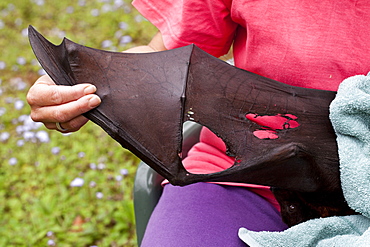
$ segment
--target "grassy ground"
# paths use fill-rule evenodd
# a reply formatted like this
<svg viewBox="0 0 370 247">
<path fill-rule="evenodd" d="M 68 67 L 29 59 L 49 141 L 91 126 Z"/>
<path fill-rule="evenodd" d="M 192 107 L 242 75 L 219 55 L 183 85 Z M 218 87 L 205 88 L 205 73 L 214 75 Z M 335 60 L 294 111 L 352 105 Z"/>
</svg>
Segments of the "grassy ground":
<svg viewBox="0 0 370 247">
<path fill-rule="evenodd" d="M 128 1 L 108 0 L 61 0 L 57 1 L 41 0 L 1 0 L 0 5 L 0 166 L 0 246 L 136 246 L 132 198 L 132 183 L 138 160 L 130 153 L 122 148 L 98 127 L 90 123 L 77 133 L 66 135 L 45 129 L 42 125 L 33 122 L 29 117 L 30 110 L 25 100 L 26 93 L 29 87 L 42 72 L 29 46 L 27 36 L 27 28 L 30 24 L 54 43 L 59 43 L 64 36 L 78 43 L 100 49 L 120 51 L 135 45 L 146 43 L 155 32 L 154 28 L 134 10 Z"/>
</svg>

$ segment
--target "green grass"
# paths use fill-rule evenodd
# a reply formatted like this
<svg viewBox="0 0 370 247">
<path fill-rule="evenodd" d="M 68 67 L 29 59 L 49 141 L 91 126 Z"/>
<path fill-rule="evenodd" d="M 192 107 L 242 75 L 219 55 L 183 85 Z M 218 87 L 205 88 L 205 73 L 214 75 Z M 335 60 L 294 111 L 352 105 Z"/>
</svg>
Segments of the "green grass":
<svg viewBox="0 0 370 247">
<path fill-rule="evenodd" d="M 36 61 L 29 45 L 26 30 L 30 24 L 53 42 L 59 44 L 64 36 L 78 43 L 97 48 L 118 51 L 140 44 L 146 44 L 156 31 L 154 27 L 140 16 L 126 0 L 117 5 L 120 1 L 66 0 L 53 1 L 43 0 L 1 0 L 0 5 L 0 160 L 0 246 L 136 246 L 132 196 L 133 177 L 139 160 L 118 144 L 93 123 L 89 123 L 78 132 L 70 135 L 63 135 L 32 122 L 29 117 L 30 111 L 25 99 L 28 88 L 39 76 L 40 67 Z M 76 187 L 71 186 L 71 181 L 80 177 L 84 182 L 82 186 Z M 123 38 L 131 42 L 125 43 L 119 41 Z"/>
</svg>

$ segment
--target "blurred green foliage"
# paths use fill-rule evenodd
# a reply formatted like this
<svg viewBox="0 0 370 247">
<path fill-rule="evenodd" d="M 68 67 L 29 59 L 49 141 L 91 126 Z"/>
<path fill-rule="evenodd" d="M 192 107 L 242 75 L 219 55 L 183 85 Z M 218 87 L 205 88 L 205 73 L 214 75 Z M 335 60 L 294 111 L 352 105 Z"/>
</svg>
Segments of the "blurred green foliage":
<svg viewBox="0 0 370 247">
<path fill-rule="evenodd" d="M 29 117 L 30 110 L 25 99 L 28 88 L 40 75 L 41 68 L 35 59 L 28 42 L 27 28 L 30 24 L 53 42 L 59 44 L 64 36 L 78 43 L 105 50 L 120 51 L 139 44 L 146 44 L 157 30 L 137 12 L 128 1 L 108 0 L 61 0 L 57 1 L 45 0 L 1 0 L 0 8 L 0 175 L 0 246 L 136 246 L 132 194 L 133 180 L 138 159 L 108 136 L 96 125 L 89 123 L 77 133 L 65 135 L 47 129 L 41 125 L 33 122 Z"/>
</svg>

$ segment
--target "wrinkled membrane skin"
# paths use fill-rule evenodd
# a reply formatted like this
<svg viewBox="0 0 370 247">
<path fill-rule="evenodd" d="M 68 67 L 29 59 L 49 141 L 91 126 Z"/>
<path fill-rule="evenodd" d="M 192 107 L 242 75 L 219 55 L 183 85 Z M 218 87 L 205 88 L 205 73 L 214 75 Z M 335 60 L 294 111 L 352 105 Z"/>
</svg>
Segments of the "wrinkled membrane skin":
<svg viewBox="0 0 370 247">
<path fill-rule="evenodd" d="M 114 139 L 141 159 L 173 184 L 182 186 L 201 181 L 235 182 L 250 183 L 271 186 L 284 190 L 313 195 L 323 193 L 330 193 L 338 195 L 338 207 L 347 207 L 341 192 L 339 174 L 339 165 L 336 138 L 329 119 L 329 105 L 335 96 L 335 92 L 290 86 L 232 66 L 210 55 L 193 45 L 167 51 L 141 54 L 109 52 L 83 46 L 66 39 L 58 46 L 51 44 L 30 25 L 29 37 L 32 48 L 41 65 L 55 82 L 62 85 L 73 85 L 81 83 L 93 83 L 97 88 L 97 93 L 102 99 L 102 104 L 84 115 L 100 126 Z M 221 172 L 210 174 L 191 174 L 183 166 L 179 155 L 182 149 L 182 126 L 185 121 L 193 121 L 207 127 L 224 141 L 228 149 L 228 153 L 235 157 L 236 163 L 231 167 Z M 252 121 L 252 116 L 278 116 L 287 118 L 281 127 L 270 128 L 256 121 Z M 262 126 L 262 131 L 273 131 L 272 138 L 262 138 L 257 136 Z M 325 206 L 325 201 L 310 200 Z M 286 123 L 293 125 L 285 127 Z"/>
</svg>

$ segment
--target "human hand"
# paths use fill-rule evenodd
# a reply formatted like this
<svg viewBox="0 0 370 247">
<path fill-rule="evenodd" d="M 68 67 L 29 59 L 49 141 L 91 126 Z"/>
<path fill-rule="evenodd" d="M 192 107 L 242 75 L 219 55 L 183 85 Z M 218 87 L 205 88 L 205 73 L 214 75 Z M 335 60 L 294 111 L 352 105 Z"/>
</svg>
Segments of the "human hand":
<svg viewBox="0 0 370 247">
<path fill-rule="evenodd" d="M 100 104 L 102 100 L 95 94 L 96 87 L 90 84 L 80 84 L 72 86 L 57 86 L 49 76 L 45 75 L 40 77 L 30 89 L 27 95 L 27 101 L 31 108 L 31 117 L 34 121 L 43 123 L 48 129 L 57 130 L 64 133 L 77 131 L 89 120 L 82 115 L 82 114 L 94 108 Z M 59 123 L 59 128 L 57 128 L 57 123 Z"/>
</svg>

